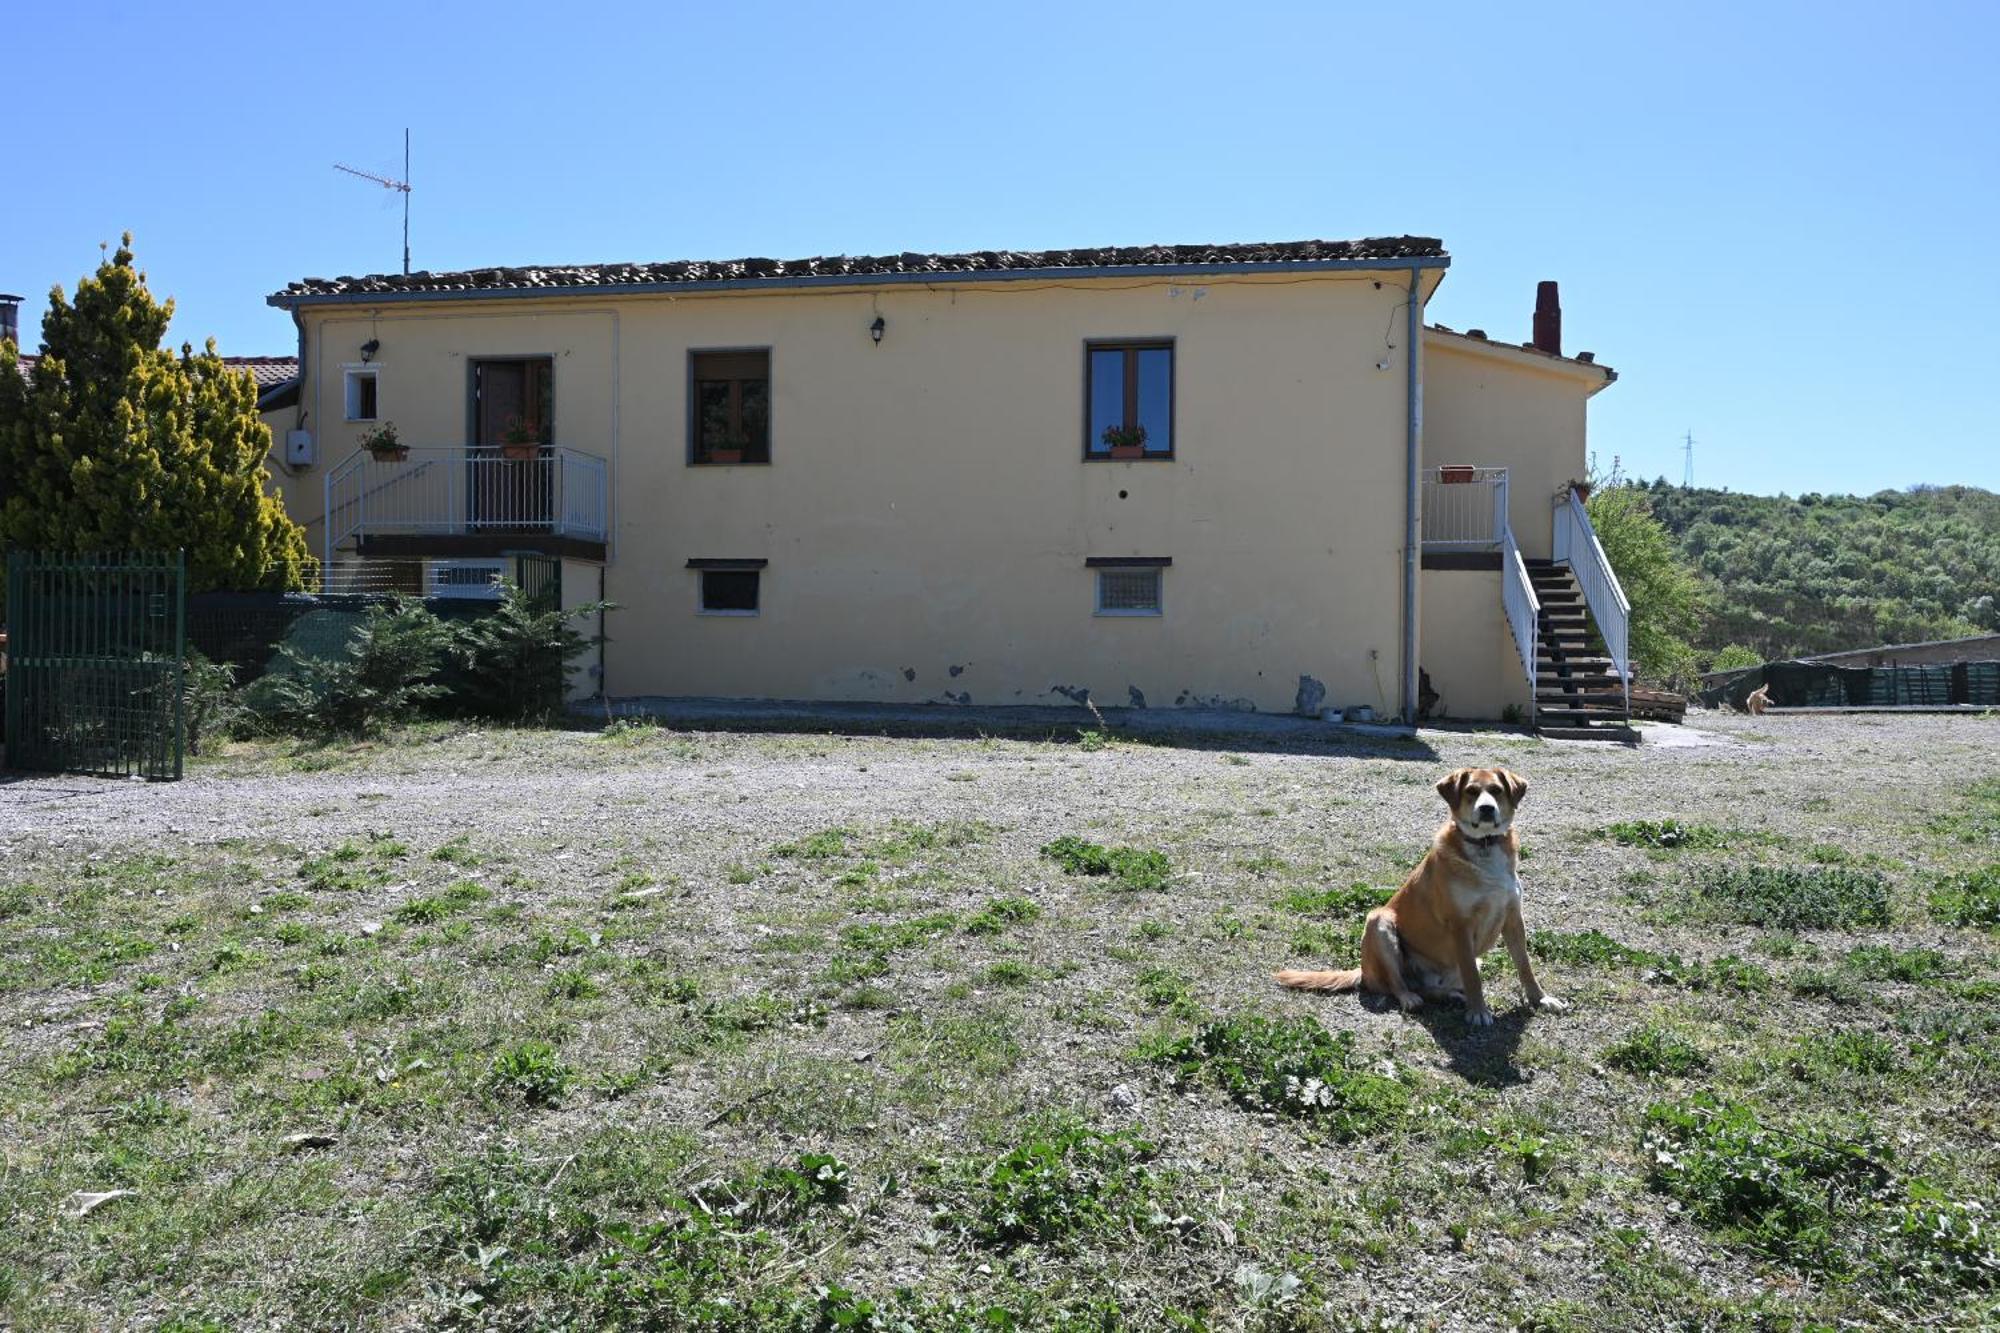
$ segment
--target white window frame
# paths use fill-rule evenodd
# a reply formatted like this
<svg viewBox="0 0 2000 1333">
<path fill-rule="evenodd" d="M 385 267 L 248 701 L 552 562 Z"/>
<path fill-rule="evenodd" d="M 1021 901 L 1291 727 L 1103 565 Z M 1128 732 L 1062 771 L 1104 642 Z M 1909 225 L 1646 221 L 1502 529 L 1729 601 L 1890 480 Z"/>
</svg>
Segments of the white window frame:
<svg viewBox="0 0 2000 1333">
<path fill-rule="evenodd" d="M 1164 578 L 1165 566 L 1154 564 L 1133 564 L 1129 565 L 1093 565 L 1095 601 L 1094 616 L 1108 618 L 1161 618 L 1164 614 Z M 1149 573 L 1154 576 L 1157 595 L 1153 608 L 1107 608 L 1104 604 L 1104 575 L 1109 574 L 1128 574 Z"/>
<path fill-rule="evenodd" d="M 342 364 L 343 408 L 343 419 L 349 422 L 370 423 L 382 420 L 380 368 L 378 363 Z M 355 396 L 354 383 L 361 378 L 368 378 L 374 382 L 375 400 L 375 416 L 354 416 Z"/>
<path fill-rule="evenodd" d="M 762 577 L 765 571 L 761 568 L 749 569 L 715 569 L 699 568 L 693 571 L 696 575 L 696 615 L 707 617 L 736 618 L 754 618 L 761 615 L 762 603 Z M 734 609 L 709 609 L 705 604 L 704 588 L 706 577 L 712 573 L 747 573 L 757 577 L 757 608 L 748 610 Z"/>
</svg>

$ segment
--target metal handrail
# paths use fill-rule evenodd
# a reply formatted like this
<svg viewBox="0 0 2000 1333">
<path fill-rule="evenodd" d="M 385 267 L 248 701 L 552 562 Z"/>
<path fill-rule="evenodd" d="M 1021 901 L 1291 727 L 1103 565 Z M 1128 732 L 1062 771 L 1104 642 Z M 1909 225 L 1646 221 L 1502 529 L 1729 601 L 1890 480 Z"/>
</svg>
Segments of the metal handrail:
<svg viewBox="0 0 2000 1333">
<path fill-rule="evenodd" d="M 1499 546 L 1508 522 L 1508 469 L 1503 467 L 1475 467 L 1467 469 L 1472 475 L 1464 481 L 1444 481 L 1445 467 L 1433 467 L 1424 471 L 1422 524 L 1423 546 L 1428 549 L 1490 550 Z"/>
<path fill-rule="evenodd" d="M 1541 606 L 1525 563 L 1511 532 L 1511 527 L 1503 528 L 1502 570 L 1503 586 L 1503 605 L 1516 648 L 1527 678 L 1530 698 L 1534 698 L 1538 679 L 1537 652 Z"/>
<path fill-rule="evenodd" d="M 362 449 L 328 471 L 325 487 L 327 564 L 339 543 L 371 533 L 426 534 L 527 531 L 602 540 L 608 537 L 608 463 L 601 457 L 565 447 L 544 446 L 534 459 L 508 459 L 497 447 L 410 446 L 401 459 L 381 458 Z"/>
<path fill-rule="evenodd" d="M 1629 708 L 1631 677 L 1629 654 L 1630 605 L 1595 532 L 1584 505 L 1572 488 L 1554 498 L 1553 557 L 1557 563 L 1570 566 L 1620 681 Z"/>
</svg>

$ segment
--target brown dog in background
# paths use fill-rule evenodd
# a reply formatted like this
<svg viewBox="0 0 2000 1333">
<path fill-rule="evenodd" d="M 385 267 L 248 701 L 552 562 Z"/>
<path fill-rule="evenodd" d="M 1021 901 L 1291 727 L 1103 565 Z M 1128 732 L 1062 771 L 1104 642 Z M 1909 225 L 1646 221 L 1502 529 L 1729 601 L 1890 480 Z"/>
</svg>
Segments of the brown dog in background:
<svg viewBox="0 0 2000 1333">
<path fill-rule="evenodd" d="M 1528 791 L 1526 780 L 1508 770 L 1462 768 L 1436 784 L 1452 815 L 1436 834 L 1430 850 L 1386 905 L 1369 912 L 1364 926 L 1361 968 L 1335 971 L 1279 971 L 1277 982 L 1291 988 L 1340 992 L 1361 989 L 1394 997 L 1405 1011 L 1417 1008 L 1425 998 L 1463 997 L 1469 1022 L 1483 1027 L 1493 1022 L 1478 969 L 1478 959 L 1503 937 L 1530 1005 L 1558 1011 L 1567 1005 L 1541 990 L 1529 961 L 1518 873 L 1518 841 L 1512 817 Z"/>
<path fill-rule="evenodd" d="M 1765 683 L 1746 697 L 1745 703 L 1746 711 L 1753 716 L 1761 716 L 1770 703 L 1769 694 L 1769 686 Z"/>
</svg>

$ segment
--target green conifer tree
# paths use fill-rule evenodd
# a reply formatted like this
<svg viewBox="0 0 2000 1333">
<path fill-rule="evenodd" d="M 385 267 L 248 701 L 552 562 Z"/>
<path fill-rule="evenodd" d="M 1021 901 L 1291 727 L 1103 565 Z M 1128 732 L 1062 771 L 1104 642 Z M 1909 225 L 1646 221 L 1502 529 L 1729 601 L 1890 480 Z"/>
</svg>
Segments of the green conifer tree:
<svg viewBox="0 0 2000 1333">
<path fill-rule="evenodd" d="M 210 339 L 199 353 L 184 343 L 178 354 L 161 346 L 174 305 L 155 301 L 134 261 L 128 233 L 114 254 L 78 284 L 73 302 L 56 287 L 43 323 L 41 357 L 25 379 L 13 343 L 0 343 L 0 560 L 8 547 L 73 552 L 187 549 L 190 589 L 300 589 L 317 571 L 301 528 L 266 486 L 271 434 L 257 414 L 254 378 L 226 367 Z"/>
</svg>

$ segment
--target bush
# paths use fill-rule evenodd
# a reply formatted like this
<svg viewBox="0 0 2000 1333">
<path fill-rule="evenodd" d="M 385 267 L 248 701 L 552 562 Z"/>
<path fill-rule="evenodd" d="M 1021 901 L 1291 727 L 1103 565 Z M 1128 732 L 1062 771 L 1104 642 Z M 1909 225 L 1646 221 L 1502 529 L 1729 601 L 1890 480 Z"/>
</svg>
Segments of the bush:
<svg viewBox="0 0 2000 1333">
<path fill-rule="evenodd" d="M 276 729 L 312 737 L 368 735 L 414 716 L 420 707 L 447 692 L 433 681 L 456 642 L 452 628 L 415 600 L 398 596 L 372 607 L 338 658 L 320 659 L 301 654 L 290 644 L 280 647 L 278 664 L 247 691 L 246 703 Z"/>
<path fill-rule="evenodd" d="M 1329 1130 L 1338 1138 L 1350 1139 L 1381 1130 L 1400 1117 L 1408 1104 L 1409 1092 L 1397 1079 L 1365 1070 L 1355 1052 L 1352 1033 L 1332 1034 L 1312 1019 L 1273 1020 L 1251 1015 L 1207 1024 L 1195 1035 L 1149 1049 L 1150 1060 L 1169 1067 L 1174 1082 L 1207 1083 L 1220 1088 L 1238 1105 L 1257 1112 L 1272 1111 L 1309 1120 Z"/>
<path fill-rule="evenodd" d="M 1709 906 L 1727 918 L 1741 923 L 1786 930 L 1840 928 L 1887 925 L 1890 916 L 1887 880 L 1878 872 L 1835 867 L 1774 867 L 1752 865 L 1711 869 L 1696 879 L 1696 892 Z"/>
<path fill-rule="evenodd" d="M 453 683 L 450 705 L 454 710 L 481 717 L 517 720 L 550 716 L 561 709 L 566 695 L 569 663 L 603 641 L 602 635 L 583 635 L 571 624 L 611 609 L 610 602 L 591 602 L 566 610 L 556 607 L 541 609 L 518 586 L 504 582 L 499 603 L 491 613 L 462 623 L 457 629 L 456 655 L 461 669 Z"/>
<path fill-rule="evenodd" d="M 199 756 L 205 741 L 231 733 L 241 721 L 246 710 L 236 690 L 236 668 L 231 664 L 214 662 L 198 651 L 190 649 L 183 666 L 183 712 L 188 753 Z"/>
</svg>

